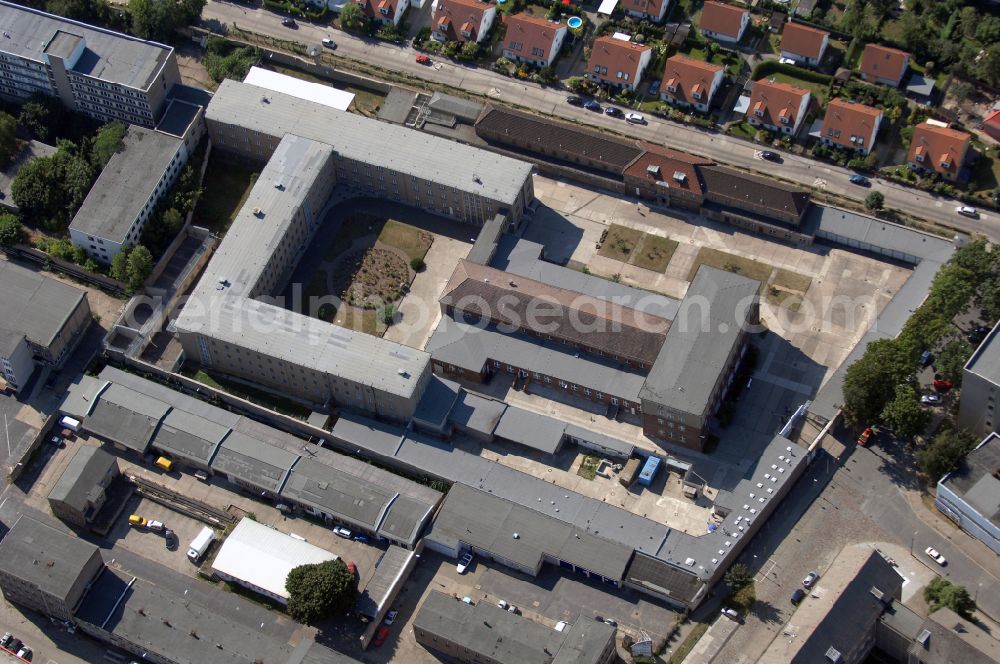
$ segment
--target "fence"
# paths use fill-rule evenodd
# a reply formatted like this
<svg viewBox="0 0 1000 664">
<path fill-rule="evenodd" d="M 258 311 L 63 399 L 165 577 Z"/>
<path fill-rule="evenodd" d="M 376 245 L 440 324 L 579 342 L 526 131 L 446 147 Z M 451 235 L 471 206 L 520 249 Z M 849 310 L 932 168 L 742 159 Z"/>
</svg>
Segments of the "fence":
<svg viewBox="0 0 1000 664">
<path fill-rule="evenodd" d="M 62 273 L 99 288 L 114 295 L 121 297 L 127 295 L 127 289 L 125 284 L 107 276 L 89 271 L 71 262 L 52 256 L 41 251 L 25 245 L 16 245 L 12 247 L 3 247 L 4 252 L 11 256 L 33 263 L 44 269 Z"/>
</svg>

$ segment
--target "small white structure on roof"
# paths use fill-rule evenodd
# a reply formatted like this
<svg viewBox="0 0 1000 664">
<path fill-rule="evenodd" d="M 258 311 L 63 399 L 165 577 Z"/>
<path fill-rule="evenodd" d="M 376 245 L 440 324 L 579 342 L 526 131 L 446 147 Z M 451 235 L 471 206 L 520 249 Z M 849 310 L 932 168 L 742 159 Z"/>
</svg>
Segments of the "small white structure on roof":
<svg viewBox="0 0 1000 664">
<path fill-rule="evenodd" d="M 246 83 L 317 103 L 346 112 L 356 95 L 327 85 L 311 82 L 254 66 L 250 70 L 244 80 Z"/>
<path fill-rule="evenodd" d="M 285 584 L 289 572 L 300 565 L 315 564 L 338 559 L 337 555 L 245 517 L 232 531 L 224 542 L 212 565 L 214 571 L 219 577 L 285 604 L 289 601 Z"/>
<path fill-rule="evenodd" d="M 610 16 L 612 14 L 618 3 L 618 0 L 602 0 L 602 1 L 598 9 L 598 13 L 604 15 Z"/>
</svg>

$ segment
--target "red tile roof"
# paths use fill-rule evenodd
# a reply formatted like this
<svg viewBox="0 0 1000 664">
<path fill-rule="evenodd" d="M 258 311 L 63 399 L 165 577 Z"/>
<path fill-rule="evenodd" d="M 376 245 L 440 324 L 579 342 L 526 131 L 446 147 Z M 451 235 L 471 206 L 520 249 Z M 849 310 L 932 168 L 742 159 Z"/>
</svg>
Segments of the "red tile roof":
<svg viewBox="0 0 1000 664">
<path fill-rule="evenodd" d="M 616 73 L 620 71 L 630 74 L 629 83 L 633 84 L 637 83 L 635 76 L 639 66 L 641 53 L 652 50 L 650 46 L 640 44 L 608 36 L 602 36 L 595 40 L 587 68 L 588 73 L 593 74 L 594 67 L 598 65 L 607 68 L 607 74 L 600 74 L 600 77 L 611 82 L 617 82 Z"/>
<path fill-rule="evenodd" d="M 861 72 L 869 79 L 883 79 L 895 81 L 898 85 L 905 71 L 910 54 L 897 49 L 870 43 L 864 48 L 860 68 Z"/>
<path fill-rule="evenodd" d="M 915 127 L 907 160 L 934 172 L 956 174 L 961 166 L 970 142 L 971 134 L 944 127 L 940 127 L 924 122 Z M 922 161 L 917 160 L 917 155 L 922 156 Z"/>
<path fill-rule="evenodd" d="M 720 66 L 714 65 L 679 54 L 667 59 L 662 80 L 661 91 L 677 101 L 692 103 L 706 103 L 713 79 L 716 73 L 724 69 Z M 694 92 L 700 92 L 702 96 L 699 100 L 693 97 Z M 676 87 L 675 91 L 670 91 L 669 87 Z"/>
<path fill-rule="evenodd" d="M 997 140 L 1000 141 L 1000 109 L 996 110 L 992 110 L 983 120 L 983 129 L 985 133 Z"/>
<path fill-rule="evenodd" d="M 755 82 L 749 104 L 748 116 L 754 117 L 758 122 L 779 127 L 785 125 L 792 127 L 798 122 L 797 114 L 803 97 L 809 94 L 809 90 L 785 83 L 762 80 Z M 782 116 L 788 118 L 787 124 L 781 121 Z M 763 110 L 763 116 L 757 115 L 757 110 Z"/>
<path fill-rule="evenodd" d="M 721 3 L 709 1 L 704 3 L 699 28 L 705 30 L 734 37 L 735 38 L 739 33 L 743 15 L 749 10 Z"/>
<path fill-rule="evenodd" d="M 434 20 L 436 30 L 446 35 L 449 39 L 464 40 L 463 31 L 470 32 L 473 40 L 478 39 L 479 35 L 475 33 L 482 21 L 483 14 L 494 4 L 475 0 L 439 0 Z"/>
<path fill-rule="evenodd" d="M 827 139 L 839 145 L 852 149 L 859 147 L 867 148 L 871 138 L 877 130 L 876 124 L 882 114 L 881 110 L 838 98 L 829 101 L 822 128 L 822 136 Z M 851 142 L 851 136 L 863 137 L 862 143 Z M 829 133 L 832 128 L 833 134 Z"/>
<path fill-rule="evenodd" d="M 807 58 L 818 59 L 823 45 L 823 36 L 829 36 L 828 32 L 820 30 L 801 24 L 789 22 L 785 25 L 780 46 L 781 50 Z"/>
<path fill-rule="evenodd" d="M 507 27 L 503 47 L 525 57 L 547 60 L 549 56 L 556 35 L 559 29 L 565 26 L 565 23 L 549 21 L 543 18 L 531 16 L 523 13 L 506 16 L 503 21 Z M 542 49 L 543 56 L 531 53 L 534 48 Z M 515 49 L 511 46 L 515 43 L 520 44 L 520 49 Z"/>
<path fill-rule="evenodd" d="M 702 195 L 703 189 L 695 166 L 714 164 L 711 160 L 705 159 L 652 144 L 644 143 L 645 152 L 625 169 L 624 176 L 665 183 L 669 189 L 679 189 L 695 195 Z M 650 170 L 651 165 L 657 167 L 657 171 Z"/>
<path fill-rule="evenodd" d="M 647 14 L 647 15 L 657 17 L 659 16 L 663 5 L 670 0 L 622 0 L 621 5 L 624 10 Z"/>
</svg>

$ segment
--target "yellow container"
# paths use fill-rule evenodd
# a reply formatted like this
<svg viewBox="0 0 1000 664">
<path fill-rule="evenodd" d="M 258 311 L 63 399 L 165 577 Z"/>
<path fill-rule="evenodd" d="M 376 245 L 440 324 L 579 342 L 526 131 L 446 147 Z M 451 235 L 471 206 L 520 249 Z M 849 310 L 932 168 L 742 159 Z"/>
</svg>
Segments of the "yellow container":
<svg viewBox="0 0 1000 664">
<path fill-rule="evenodd" d="M 165 457 L 160 457 L 155 460 L 155 465 L 160 468 L 166 472 L 170 472 L 173 468 L 173 462 L 169 459 Z"/>
</svg>

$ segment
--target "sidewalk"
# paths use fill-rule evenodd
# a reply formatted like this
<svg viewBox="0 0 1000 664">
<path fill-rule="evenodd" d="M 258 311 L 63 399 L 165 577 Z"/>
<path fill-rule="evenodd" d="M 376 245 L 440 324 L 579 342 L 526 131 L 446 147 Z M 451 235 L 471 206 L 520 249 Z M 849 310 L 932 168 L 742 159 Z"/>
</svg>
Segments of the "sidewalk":
<svg viewBox="0 0 1000 664">
<path fill-rule="evenodd" d="M 684 660 L 693 664 L 710 664 L 719 653 L 741 624 L 736 621 L 720 616 L 713 623 Z"/>
<path fill-rule="evenodd" d="M 929 527 L 935 530 L 948 539 L 989 575 L 1000 583 L 1000 563 L 996 554 L 980 541 L 969 535 L 946 517 L 936 510 L 928 508 L 918 492 L 911 490 L 905 490 L 904 495 L 905 499 L 916 516 Z"/>
</svg>

